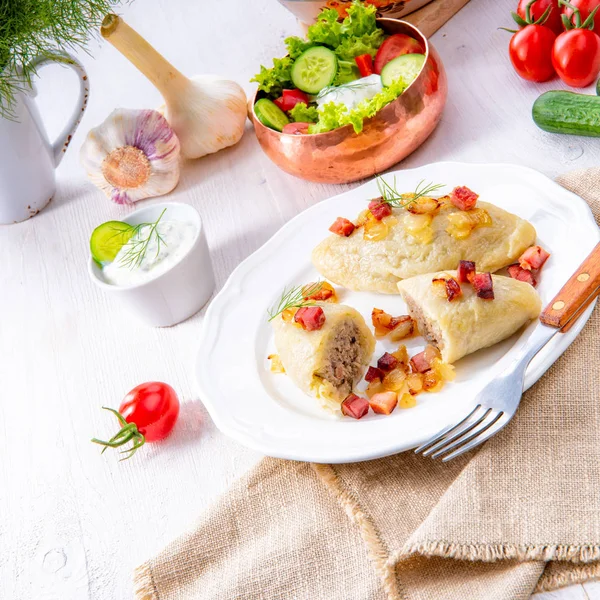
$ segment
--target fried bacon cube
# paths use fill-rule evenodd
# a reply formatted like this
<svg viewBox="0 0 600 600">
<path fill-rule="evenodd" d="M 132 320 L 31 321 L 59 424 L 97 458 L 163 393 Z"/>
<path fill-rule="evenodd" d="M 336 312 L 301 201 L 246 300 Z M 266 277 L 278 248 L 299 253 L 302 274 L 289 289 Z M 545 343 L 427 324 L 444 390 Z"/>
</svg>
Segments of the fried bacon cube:
<svg viewBox="0 0 600 600">
<path fill-rule="evenodd" d="M 445 278 L 434 278 L 432 282 L 436 289 L 441 289 L 441 294 L 443 294 L 449 302 L 451 302 L 456 299 L 462 296 L 462 290 L 460 284 L 452 277 Z"/>
<path fill-rule="evenodd" d="M 466 211 L 473 209 L 475 206 L 479 195 L 475 193 L 466 186 L 458 186 L 451 191 L 450 198 L 452 204 L 461 210 Z"/>
<path fill-rule="evenodd" d="M 461 260 L 459 263 L 457 271 L 458 283 L 465 283 L 470 282 L 472 277 L 476 274 L 476 266 L 475 262 L 471 261 Z"/>
<path fill-rule="evenodd" d="M 392 215 L 392 209 L 390 205 L 386 202 L 381 199 L 374 199 L 369 203 L 368 207 L 370 211 L 374 218 L 380 221 L 385 217 Z"/>
<path fill-rule="evenodd" d="M 484 299 L 489 300 L 493 300 L 494 298 L 493 282 L 491 274 L 488 272 L 484 273 L 478 273 L 474 275 L 471 282 L 473 286 L 476 291 L 478 297 Z"/>
<path fill-rule="evenodd" d="M 425 351 L 424 351 L 413 356 L 410 360 L 411 369 L 415 373 L 423 373 L 431 369 L 431 363 L 429 359 L 426 355 Z"/>
<path fill-rule="evenodd" d="M 355 225 L 347 219 L 342 217 L 338 217 L 334 223 L 330 226 L 329 231 L 338 235 L 342 236 L 347 237 L 351 235 L 355 229 Z"/>
<path fill-rule="evenodd" d="M 527 249 L 519 258 L 519 264 L 521 268 L 529 271 L 541 269 L 544 264 L 551 255 L 537 244 Z"/>
<path fill-rule="evenodd" d="M 369 382 L 376 380 L 382 381 L 384 377 L 384 373 L 378 368 L 371 366 L 370 365 L 365 376 L 365 381 Z"/>
<path fill-rule="evenodd" d="M 397 402 L 397 394 L 391 391 L 387 391 L 374 394 L 369 401 L 370 406 L 375 413 L 389 415 L 396 408 Z"/>
<path fill-rule="evenodd" d="M 309 331 L 319 330 L 325 322 L 326 318 L 322 308 L 319 306 L 312 306 L 299 308 L 294 317 L 294 321 L 300 324 L 304 330 Z"/>
<path fill-rule="evenodd" d="M 528 283 L 534 287 L 538 286 L 537 285 L 537 280 L 532 272 L 523 268 L 519 264 L 515 264 L 508 266 L 508 272 L 511 278 Z"/>
<path fill-rule="evenodd" d="M 381 371 L 385 372 L 389 372 L 396 368 L 398 364 L 398 359 L 390 353 L 386 352 L 379 358 L 377 364 L 377 368 Z"/>
<path fill-rule="evenodd" d="M 341 405 L 341 410 L 342 414 L 356 419 L 360 419 L 368 413 L 369 409 L 369 401 L 366 399 L 353 394 L 349 394 L 344 400 Z"/>
</svg>

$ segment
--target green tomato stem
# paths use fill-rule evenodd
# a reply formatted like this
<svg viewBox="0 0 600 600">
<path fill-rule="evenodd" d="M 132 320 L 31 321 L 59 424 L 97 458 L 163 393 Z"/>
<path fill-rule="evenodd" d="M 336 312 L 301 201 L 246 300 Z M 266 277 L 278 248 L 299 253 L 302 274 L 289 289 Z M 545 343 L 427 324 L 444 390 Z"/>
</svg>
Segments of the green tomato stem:
<svg viewBox="0 0 600 600">
<path fill-rule="evenodd" d="M 139 432 L 137 425 L 134 423 L 128 423 L 120 413 L 114 409 L 106 407 L 101 407 L 111 412 L 116 416 L 122 428 L 111 438 L 107 441 L 101 440 L 97 438 L 92 438 L 91 442 L 104 446 L 103 447 L 101 454 L 105 452 L 107 448 L 118 448 L 132 441 L 132 447 L 120 452 L 122 454 L 128 454 L 121 461 L 130 458 L 141 447 L 146 443 L 145 436 Z"/>
</svg>

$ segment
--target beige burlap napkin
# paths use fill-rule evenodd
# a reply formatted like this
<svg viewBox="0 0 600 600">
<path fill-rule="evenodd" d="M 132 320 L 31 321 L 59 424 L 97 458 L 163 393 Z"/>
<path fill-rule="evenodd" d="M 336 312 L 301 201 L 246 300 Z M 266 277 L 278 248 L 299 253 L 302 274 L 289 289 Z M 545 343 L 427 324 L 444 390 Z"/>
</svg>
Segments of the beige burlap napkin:
<svg viewBox="0 0 600 600">
<path fill-rule="evenodd" d="M 192 530 L 135 571 L 137 600 L 280 599 L 335 600 L 513 600 L 529 598 L 534 591 L 548 590 L 600 576 L 600 312 L 597 308 L 583 332 L 551 370 L 526 394 L 518 413 L 508 427 L 476 452 L 444 465 L 408 452 L 368 463 L 331 466 L 266 459 L 240 481 L 205 514 Z M 600 168 L 562 177 L 558 182 L 587 199 L 598 221 L 600 217 Z"/>
</svg>

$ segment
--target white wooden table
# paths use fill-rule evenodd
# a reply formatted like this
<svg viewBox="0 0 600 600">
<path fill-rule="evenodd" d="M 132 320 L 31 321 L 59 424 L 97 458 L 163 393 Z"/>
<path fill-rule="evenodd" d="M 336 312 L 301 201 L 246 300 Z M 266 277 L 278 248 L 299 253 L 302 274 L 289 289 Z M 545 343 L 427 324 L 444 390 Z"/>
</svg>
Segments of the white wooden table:
<svg viewBox="0 0 600 600">
<path fill-rule="evenodd" d="M 94 59 L 81 55 L 90 73 L 91 99 L 85 118 L 58 173 L 59 190 L 48 208 L 29 222 L 0 229 L 0 596 L 2 600 L 119 600 L 132 597 L 132 569 L 186 529 L 203 510 L 239 476 L 259 460 L 260 456 L 219 434 L 198 399 L 192 369 L 203 312 L 176 328 L 151 330 L 128 319 L 87 279 L 88 239 L 93 227 L 127 212 L 109 202 L 85 180 L 77 154 L 85 133 L 116 107 L 156 107 L 162 102 L 153 87 L 108 44 L 93 44 Z M 517 78 L 510 67 L 506 50 L 509 35 L 496 27 L 509 24 L 513 0 L 474 0 L 433 38 L 449 72 L 450 96 L 442 123 L 430 140 L 403 164 L 411 167 L 442 160 L 514 162 L 536 168 L 549 175 L 600 163 L 600 144 L 592 139 L 550 136 L 535 128 L 530 118 L 531 103 L 542 90 L 562 87 L 558 82 L 536 87 Z M 170 198 L 193 204 L 201 211 L 207 230 L 219 288 L 234 268 L 296 213 L 346 187 L 306 183 L 281 172 L 263 155 L 249 126 L 239 146 L 186 165 L 180 184 Z M 298 32 L 297 22 L 274 0 L 216 2 L 180 0 L 140 0 L 123 8 L 124 17 L 186 74 L 215 72 L 235 79 L 251 91 L 248 81 L 259 65 L 282 53 L 284 37 Z M 117 406 L 128 389 L 147 380 L 165 380 L 177 389 L 184 404 L 178 425 L 167 443 L 148 446 L 132 460 L 117 464 L 115 455 L 101 453 L 89 440 L 93 435 L 110 436 L 116 423 L 100 406 Z M 68 108 L 64 100 L 76 84 L 66 70 L 52 66 L 39 86 L 41 106 L 51 137 L 59 130 Z M 600 598 L 600 585 L 592 583 L 538 596 L 536 600 Z"/>
</svg>

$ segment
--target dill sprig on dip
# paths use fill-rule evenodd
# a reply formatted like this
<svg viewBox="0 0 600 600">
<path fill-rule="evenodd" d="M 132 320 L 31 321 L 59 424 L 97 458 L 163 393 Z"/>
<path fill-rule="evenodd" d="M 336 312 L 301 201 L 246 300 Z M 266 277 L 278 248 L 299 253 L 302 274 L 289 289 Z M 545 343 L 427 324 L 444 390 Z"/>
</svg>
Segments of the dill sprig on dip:
<svg viewBox="0 0 600 600">
<path fill-rule="evenodd" d="M 278 303 L 271 308 L 267 310 L 269 317 L 268 321 L 270 322 L 286 310 L 294 308 L 300 308 L 315 305 L 315 300 L 310 299 L 310 296 L 319 292 L 324 284 L 321 280 L 309 285 L 303 285 L 296 286 L 289 289 L 285 288 L 284 289 Z"/>
<path fill-rule="evenodd" d="M 396 208 L 405 208 L 419 199 L 426 196 L 446 186 L 443 184 L 426 183 L 424 179 L 419 183 L 413 193 L 399 193 L 396 188 L 396 180 L 395 176 L 393 186 L 381 177 L 377 177 L 377 183 L 382 201 Z"/>
<path fill-rule="evenodd" d="M 132 234 L 127 244 L 128 248 L 125 254 L 119 258 L 119 264 L 127 267 L 133 269 L 140 267 L 143 261 L 153 237 L 156 237 L 157 244 L 156 257 L 160 252 L 161 244 L 167 245 L 163 238 L 158 231 L 158 226 L 167 209 L 164 208 L 157 220 L 151 223 L 141 223 L 134 226 Z M 139 237 L 140 232 L 146 227 L 150 228 L 147 234 L 143 237 Z"/>
</svg>

